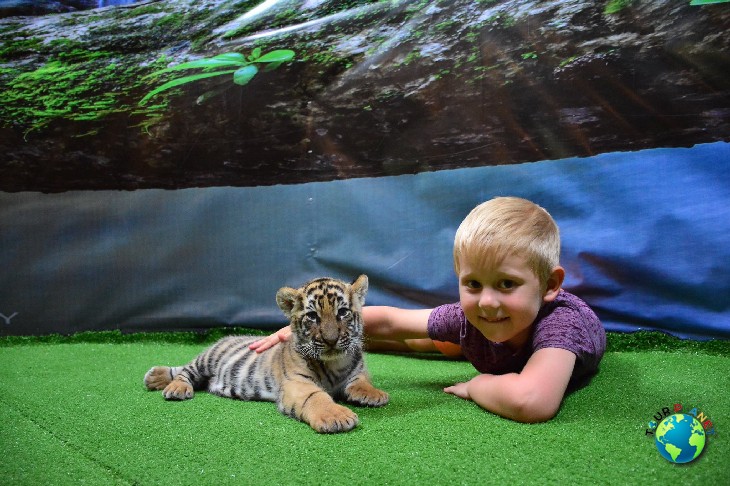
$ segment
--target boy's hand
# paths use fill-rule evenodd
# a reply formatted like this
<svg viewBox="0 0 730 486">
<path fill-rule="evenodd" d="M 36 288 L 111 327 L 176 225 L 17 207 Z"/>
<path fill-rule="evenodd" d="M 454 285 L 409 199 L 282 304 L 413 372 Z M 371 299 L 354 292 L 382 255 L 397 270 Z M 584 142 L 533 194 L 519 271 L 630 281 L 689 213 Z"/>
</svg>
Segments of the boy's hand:
<svg viewBox="0 0 730 486">
<path fill-rule="evenodd" d="M 273 334 L 255 342 L 249 345 L 249 349 L 256 351 L 257 353 L 261 353 L 267 350 L 281 342 L 288 341 L 292 333 L 290 327 L 286 326 Z"/>
<path fill-rule="evenodd" d="M 468 391 L 468 382 L 461 383 L 457 383 L 451 386 L 444 388 L 443 391 L 447 393 L 452 394 L 466 400 L 471 400 L 471 397 Z"/>
</svg>

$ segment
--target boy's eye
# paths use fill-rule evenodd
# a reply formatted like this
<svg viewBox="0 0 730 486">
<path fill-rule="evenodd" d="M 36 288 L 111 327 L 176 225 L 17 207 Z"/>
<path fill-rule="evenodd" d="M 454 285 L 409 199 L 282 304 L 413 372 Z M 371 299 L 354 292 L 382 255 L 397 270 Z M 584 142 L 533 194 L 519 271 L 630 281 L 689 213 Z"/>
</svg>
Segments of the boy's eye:
<svg viewBox="0 0 730 486">
<path fill-rule="evenodd" d="M 514 288 L 518 285 L 515 281 L 511 280 L 501 280 L 498 284 L 498 288 L 502 290 L 509 290 Z"/>
<path fill-rule="evenodd" d="M 482 287 L 480 283 L 478 281 L 474 280 L 470 280 L 465 283 L 466 287 L 470 289 L 481 289 Z"/>
</svg>

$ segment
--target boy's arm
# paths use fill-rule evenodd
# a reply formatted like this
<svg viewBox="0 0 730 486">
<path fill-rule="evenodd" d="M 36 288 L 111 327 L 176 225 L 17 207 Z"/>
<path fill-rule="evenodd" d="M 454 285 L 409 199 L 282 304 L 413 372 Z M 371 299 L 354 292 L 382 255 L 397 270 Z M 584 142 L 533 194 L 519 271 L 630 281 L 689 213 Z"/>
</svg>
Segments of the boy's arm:
<svg viewBox="0 0 730 486">
<path fill-rule="evenodd" d="M 444 389 L 447 393 L 451 393 L 463 398 L 472 400 L 485 409 L 501 416 L 520 422 L 531 423 L 547 421 L 557 414 L 574 368 L 576 357 L 572 352 L 557 348 L 544 348 L 535 352 L 530 358 L 521 373 L 513 373 L 501 375 L 482 374 L 465 383 L 460 383 Z"/>
<path fill-rule="evenodd" d="M 427 325 L 432 309 L 421 309 L 415 310 L 384 306 L 370 306 L 363 308 L 363 316 L 366 336 L 371 339 L 379 340 L 402 341 L 408 339 L 428 338 Z"/>
<path fill-rule="evenodd" d="M 432 309 L 413 310 L 382 306 L 363 307 L 363 314 L 365 333 L 367 337 L 375 340 L 398 341 L 428 337 L 427 330 L 427 323 Z M 251 344 L 249 348 L 260 353 L 283 341 L 287 341 L 291 335 L 291 328 L 287 326 L 278 331 Z"/>
</svg>

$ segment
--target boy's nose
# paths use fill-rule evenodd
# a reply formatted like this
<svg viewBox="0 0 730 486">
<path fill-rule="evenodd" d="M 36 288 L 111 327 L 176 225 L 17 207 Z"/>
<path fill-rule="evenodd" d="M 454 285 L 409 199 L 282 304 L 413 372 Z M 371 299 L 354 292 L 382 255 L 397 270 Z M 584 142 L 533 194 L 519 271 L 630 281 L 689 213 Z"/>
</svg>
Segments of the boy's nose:
<svg viewBox="0 0 730 486">
<path fill-rule="evenodd" d="M 493 290 L 485 288 L 481 290 L 479 301 L 479 307 L 485 309 L 495 308 L 499 307 L 499 301 Z"/>
</svg>

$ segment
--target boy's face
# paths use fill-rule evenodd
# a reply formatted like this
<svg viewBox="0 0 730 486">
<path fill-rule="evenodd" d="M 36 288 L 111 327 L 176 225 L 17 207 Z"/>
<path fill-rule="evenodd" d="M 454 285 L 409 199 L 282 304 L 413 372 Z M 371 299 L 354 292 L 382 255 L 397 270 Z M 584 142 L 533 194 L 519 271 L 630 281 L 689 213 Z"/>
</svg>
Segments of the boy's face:
<svg viewBox="0 0 730 486">
<path fill-rule="evenodd" d="M 497 263 L 491 268 L 481 266 L 463 255 L 459 260 L 459 285 L 460 303 L 467 319 L 475 327 L 488 339 L 493 342 L 505 343 L 515 349 L 525 344 L 530 337 L 532 325 L 544 300 L 544 296 L 538 278 L 528 266 L 524 258 L 512 255 Z"/>
</svg>

